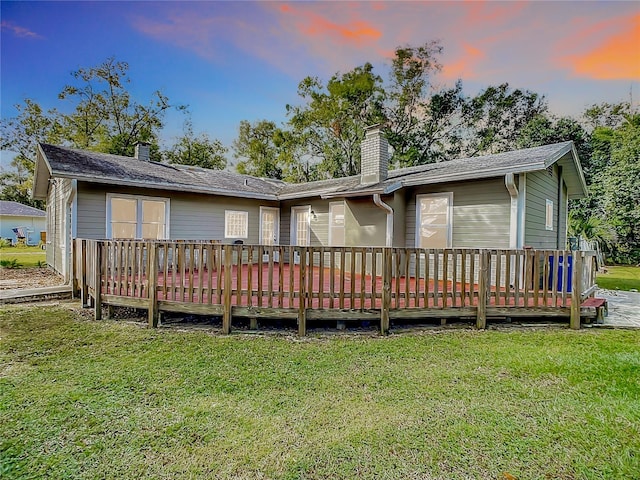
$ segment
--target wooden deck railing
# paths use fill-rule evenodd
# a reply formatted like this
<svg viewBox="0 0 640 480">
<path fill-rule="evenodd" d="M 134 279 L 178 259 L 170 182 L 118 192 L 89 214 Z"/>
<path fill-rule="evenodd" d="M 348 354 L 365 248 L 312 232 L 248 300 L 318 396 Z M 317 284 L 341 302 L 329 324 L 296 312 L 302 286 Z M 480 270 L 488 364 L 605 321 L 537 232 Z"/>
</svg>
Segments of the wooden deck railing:
<svg viewBox="0 0 640 480">
<path fill-rule="evenodd" d="M 230 332 L 233 317 L 260 318 L 297 318 L 300 335 L 305 335 L 307 320 L 332 319 L 371 319 L 380 322 L 381 332 L 387 332 L 391 319 L 474 317 L 478 328 L 485 328 L 487 317 L 547 316 L 568 317 L 572 328 L 580 328 L 580 299 L 592 294 L 595 287 L 594 253 L 548 250 L 421 249 L 413 248 L 264 246 L 260 245 L 226 245 L 210 242 L 95 240 L 78 239 L 75 243 L 74 276 L 84 304 L 94 304 L 97 319 L 101 317 L 101 304 L 149 309 L 149 325 L 156 327 L 160 311 L 223 316 L 223 332 Z"/>
</svg>

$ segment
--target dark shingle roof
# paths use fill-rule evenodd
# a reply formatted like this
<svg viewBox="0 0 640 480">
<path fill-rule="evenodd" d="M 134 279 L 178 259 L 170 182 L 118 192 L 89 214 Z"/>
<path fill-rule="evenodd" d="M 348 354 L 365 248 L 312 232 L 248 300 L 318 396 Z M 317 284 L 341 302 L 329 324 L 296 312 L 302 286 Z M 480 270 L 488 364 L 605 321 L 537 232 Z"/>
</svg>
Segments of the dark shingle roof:
<svg viewBox="0 0 640 480">
<path fill-rule="evenodd" d="M 46 217 L 46 212 L 39 209 L 16 202 L 12 201 L 0 201 L 0 215 L 15 216 L 23 216 L 42 217 Z"/>
<path fill-rule="evenodd" d="M 277 182 L 229 172 L 221 170 L 211 170 L 190 166 L 143 161 L 130 157 L 72 149 L 46 144 L 39 144 L 49 164 L 52 176 L 80 179 L 93 182 L 126 184 L 138 186 L 192 192 L 198 192 L 266 199 L 274 199 L 277 188 Z"/>
<path fill-rule="evenodd" d="M 579 162 L 573 155 L 574 151 L 572 141 L 555 144 L 489 155 L 461 159 L 394 170 L 390 170 L 385 181 L 375 184 L 361 184 L 359 175 L 349 177 L 296 184 L 238 174 L 226 171 L 204 169 L 196 167 L 141 161 L 134 158 L 72 149 L 44 144 L 40 146 L 53 176 L 79 179 L 92 182 L 109 183 L 192 192 L 197 192 L 262 199 L 281 200 L 320 196 L 325 198 L 364 195 L 374 193 L 389 193 L 399 188 L 412 186 L 495 177 L 507 174 L 541 170 L 560 160 L 572 173 L 567 182 L 570 198 L 578 198 L 587 192 Z M 42 182 L 36 170 L 36 188 Z"/>
<path fill-rule="evenodd" d="M 349 196 L 368 193 L 389 193 L 402 187 L 486 178 L 502 176 L 508 173 L 519 173 L 542 170 L 551 165 L 573 150 L 573 142 L 563 142 L 555 144 L 489 155 L 459 159 L 393 170 L 388 171 L 388 179 L 377 184 L 364 185 L 360 184 L 360 176 L 356 176 L 309 183 L 300 185 L 285 185 L 279 193 L 280 198 L 296 198 L 303 194 L 327 197 Z M 567 182 L 577 197 L 584 183 L 583 177 L 581 181 Z M 576 166 L 579 178 L 583 175 Z"/>
</svg>

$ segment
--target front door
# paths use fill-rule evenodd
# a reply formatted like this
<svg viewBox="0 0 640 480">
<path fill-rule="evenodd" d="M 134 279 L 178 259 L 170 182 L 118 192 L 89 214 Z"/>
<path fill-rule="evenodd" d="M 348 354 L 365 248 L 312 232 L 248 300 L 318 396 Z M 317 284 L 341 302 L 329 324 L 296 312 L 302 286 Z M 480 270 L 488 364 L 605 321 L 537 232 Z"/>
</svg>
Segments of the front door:
<svg viewBox="0 0 640 480">
<path fill-rule="evenodd" d="M 309 246 L 310 242 L 310 206 L 304 206 L 300 207 L 292 207 L 291 214 L 291 246 Z M 294 256 L 294 263 L 299 263 L 299 256 L 297 251 Z"/>
<path fill-rule="evenodd" d="M 268 207 L 260 207 L 260 244 L 270 246 L 279 245 L 279 231 L 280 217 L 278 208 Z M 274 261 L 279 261 L 278 253 L 274 251 Z M 264 256 L 263 261 L 268 261 L 268 255 Z"/>
</svg>

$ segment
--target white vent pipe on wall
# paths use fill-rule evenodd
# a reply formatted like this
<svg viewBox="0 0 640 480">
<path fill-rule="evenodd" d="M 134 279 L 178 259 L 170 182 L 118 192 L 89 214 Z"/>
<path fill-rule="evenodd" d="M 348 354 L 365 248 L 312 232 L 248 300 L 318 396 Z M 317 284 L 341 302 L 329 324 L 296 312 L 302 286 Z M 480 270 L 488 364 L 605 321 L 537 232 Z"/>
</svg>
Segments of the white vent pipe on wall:
<svg viewBox="0 0 640 480">
<path fill-rule="evenodd" d="M 387 213 L 386 218 L 386 247 L 393 247 L 393 226 L 394 212 L 392 208 L 387 204 L 382 201 L 380 194 L 373 194 L 373 201 L 375 205 L 382 209 Z"/>
</svg>

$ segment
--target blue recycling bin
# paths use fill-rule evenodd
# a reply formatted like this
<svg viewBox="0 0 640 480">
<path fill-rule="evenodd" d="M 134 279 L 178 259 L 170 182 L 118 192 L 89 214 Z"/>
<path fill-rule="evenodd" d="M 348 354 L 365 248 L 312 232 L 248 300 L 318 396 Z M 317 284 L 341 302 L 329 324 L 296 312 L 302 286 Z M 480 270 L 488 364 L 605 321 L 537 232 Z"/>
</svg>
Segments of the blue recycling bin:
<svg viewBox="0 0 640 480">
<path fill-rule="evenodd" d="M 562 291 L 564 279 L 564 269 L 567 268 L 567 292 L 572 292 L 572 270 L 573 256 L 568 256 L 565 260 L 564 256 L 559 256 L 556 263 L 554 256 L 549 256 L 549 272 L 548 285 L 552 288 L 553 276 L 557 269 L 558 283 L 557 285 L 558 291 Z"/>
</svg>

